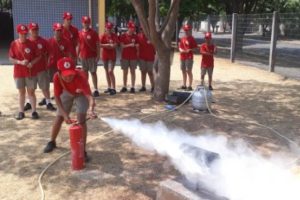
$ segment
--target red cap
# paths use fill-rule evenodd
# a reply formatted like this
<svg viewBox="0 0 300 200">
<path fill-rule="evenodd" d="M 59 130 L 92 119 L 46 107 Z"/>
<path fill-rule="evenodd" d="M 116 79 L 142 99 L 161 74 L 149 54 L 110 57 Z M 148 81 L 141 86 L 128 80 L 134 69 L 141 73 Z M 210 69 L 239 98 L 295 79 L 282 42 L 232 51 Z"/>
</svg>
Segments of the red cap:
<svg viewBox="0 0 300 200">
<path fill-rule="evenodd" d="M 18 24 L 20 25 L 17 25 L 17 33 L 22 34 L 27 34 L 28 33 L 28 29 L 26 25 L 22 24 Z"/>
<path fill-rule="evenodd" d="M 90 24 L 91 22 L 91 18 L 87 16 L 83 16 L 81 20 L 82 22 L 82 23 L 86 24 Z"/>
<path fill-rule="evenodd" d="M 205 35 L 205 39 L 212 39 L 212 35 L 211 32 L 206 32 Z"/>
<path fill-rule="evenodd" d="M 53 30 L 56 31 L 61 31 L 63 27 L 62 28 L 62 24 L 58 23 L 54 23 L 53 26 Z"/>
<path fill-rule="evenodd" d="M 114 25 L 110 22 L 108 22 L 105 24 L 105 28 L 110 30 L 111 29 L 112 29 Z"/>
<path fill-rule="evenodd" d="M 186 31 L 186 32 L 191 30 L 192 29 L 191 25 L 187 24 L 186 23 L 183 27 L 183 30 Z"/>
<path fill-rule="evenodd" d="M 33 22 L 31 22 L 28 26 L 29 30 L 38 30 L 39 28 L 38 24 Z"/>
<path fill-rule="evenodd" d="M 129 21 L 127 24 L 128 29 L 135 29 L 135 23 L 133 21 Z"/>
<path fill-rule="evenodd" d="M 60 72 L 62 76 L 64 76 L 75 75 L 76 73 L 75 68 L 75 64 L 73 60 L 74 59 L 72 59 L 68 57 L 64 57 L 60 59 L 57 62 L 58 69 Z"/>
<path fill-rule="evenodd" d="M 72 14 L 69 12 L 64 12 L 63 17 L 63 19 L 72 20 L 73 18 Z"/>
</svg>

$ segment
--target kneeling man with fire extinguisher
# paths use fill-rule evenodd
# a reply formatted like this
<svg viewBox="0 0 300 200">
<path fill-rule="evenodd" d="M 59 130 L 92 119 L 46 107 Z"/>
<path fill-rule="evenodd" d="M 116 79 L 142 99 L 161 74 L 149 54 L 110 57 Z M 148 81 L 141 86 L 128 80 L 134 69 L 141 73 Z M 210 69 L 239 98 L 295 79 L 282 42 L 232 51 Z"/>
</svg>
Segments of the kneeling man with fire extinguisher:
<svg viewBox="0 0 300 200">
<path fill-rule="evenodd" d="M 54 95 L 58 110 L 57 115 L 54 121 L 51 134 L 51 139 L 48 143 L 44 150 L 44 153 L 48 153 L 52 151 L 56 148 L 56 143 L 55 141 L 64 120 L 68 124 L 75 123 L 69 116 L 73 104 L 76 106 L 77 118 L 76 124 L 77 123 L 81 125 L 82 129 L 83 140 L 85 160 L 88 163 L 89 159 L 86 152 L 87 124 L 86 126 L 87 116 L 87 112 L 90 118 L 95 118 L 96 116 L 94 112 L 95 102 L 91 94 L 91 90 L 88 81 L 87 76 L 81 71 L 75 69 L 75 64 L 72 58 L 65 57 L 60 59 L 57 63 L 58 71 L 53 78 L 54 90 Z"/>
</svg>

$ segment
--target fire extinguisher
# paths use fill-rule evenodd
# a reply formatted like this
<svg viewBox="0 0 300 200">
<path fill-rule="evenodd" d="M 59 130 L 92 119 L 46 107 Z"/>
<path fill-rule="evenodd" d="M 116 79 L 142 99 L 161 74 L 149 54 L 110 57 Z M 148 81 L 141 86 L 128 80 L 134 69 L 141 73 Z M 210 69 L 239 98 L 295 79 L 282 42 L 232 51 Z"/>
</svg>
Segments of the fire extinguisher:
<svg viewBox="0 0 300 200">
<path fill-rule="evenodd" d="M 77 124 L 72 124 L 72 125 L 69 129 L 70 141 L 71 151 L 72 169 L 75 170 L 80 170 L 84 168 L 85 167 L 84 158 L 84 145 L 83 140 L 82 127 L 81 125 L 76 123 Z"/>
</svg>

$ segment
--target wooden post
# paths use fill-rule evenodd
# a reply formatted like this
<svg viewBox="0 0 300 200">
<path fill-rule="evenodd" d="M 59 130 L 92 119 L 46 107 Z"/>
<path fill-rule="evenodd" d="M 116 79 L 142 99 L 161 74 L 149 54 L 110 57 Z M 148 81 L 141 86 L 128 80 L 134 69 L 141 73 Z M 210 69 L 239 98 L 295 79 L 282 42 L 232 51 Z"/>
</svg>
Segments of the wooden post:
<svg viewBox="0 0 300 200">
<path fill-rule="evenodd" d="M 272 30 L 271 41 L 270 48 L 269 65 L 269 70 L 270 72 L 274 72 L 275 71 L 276 53 L 276 49 L 278 34 L 279 27 L 278 18 L 279 20 L 278 12 L 276 11 L 274 11 L 273 14 Z"/>
<path fill-rule="evenodd" d="M 104 33 L 105 21 L 105 0 L 98 0 L 98 33 L 100 34 Z"/>
<path fill-rule="evenodd" d="M 232 29 L 231 44 L 231 48 L 230 59 L 232 63 L 235 61 L 236 49 L 237 32 L 237 17 L 238 17 L 236 13 L 234 13 L 232 19 Z"/>
</svg>

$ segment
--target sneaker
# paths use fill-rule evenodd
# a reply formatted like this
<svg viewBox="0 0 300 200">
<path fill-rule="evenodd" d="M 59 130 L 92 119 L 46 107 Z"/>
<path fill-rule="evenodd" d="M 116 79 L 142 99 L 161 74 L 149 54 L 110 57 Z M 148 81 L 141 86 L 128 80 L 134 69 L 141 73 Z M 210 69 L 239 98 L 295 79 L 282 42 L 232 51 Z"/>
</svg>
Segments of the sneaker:
<svg viewBox="0 0 300 200">
<path fill-rule="evenodd" d="M 130 93 L 135 93 L 135 88 L 132 87 L 130 90 Z"/>
<path fill-rule="evenodd" d="M 122 93 L 127 92 L 127 88 L 125 87 L 124 87 L 119 91 Z"/>
<path fill-rule="evenodd" d="M 103 92 L 106 93 L 110 93 L 112 89 L 108 88 Z"/>
<path fill-rule="evenodd" d="M 14 118 L 17 120 L 21 120 L 25 118 L 25 116 L 24 112 L 19 112 L 17 116 Z"/>
<path fill-rule="evenodd" d="M 52 103 L 48 103 L 47 106 L 47 110 L 54 111 L 56 111 L 56 109 L 53 105 Z"/>
<path fill-rule="evenodd" d="M 93 97 L 99 97 L 100 95 L 98 90 L 95 90 L 93 93 Z"/>
<path fill-rule="evenodd" d="M 145 89 L 147 88 L 143 87 L 138 91 L 141 92 L 145 92 L 147 90 Z"/>
<path fill-rule="evenodd" d="M 179 88 L 178 89 L 186 90 L 188 88 L 185 86 L 182 86 Z"/>
<path fill-rule="evenodd" d="M 192 91 L 193 89 L 190 85 L 188 88 L 187 86 L 187 91 Z"/>
<path fill-rule="evenodd" d="M 91 162 L 90 161 L 91 159 L 90 158 L 87 154 L 86 150 L 84 153 L 85 163 Z"/>
<path fill-rule="evenodd" d="M 24 107 L 24 111 L 26 111 L 32 109 L 32 108 L 30 103 L 26 103 Z"/>
<path fill-rule="evenodd" d="M 46 99 L 44 98 L 37 104 L 40 106 L 46 105 Z"/>
<path fill-rule="evenodd" d="M 49 141 L 44 149 L 44 153 L 48 153 L 53 151 L 56 147 L 56 145 L 55 141 L 50 141 L 50 143 Z"/>
<path fill-rule="evenodd" d="M 211 90 L 212 92 L 213 88 L 210 84 L 209 89 L 210 90 Z"/>
<path fill-rule="evenodd" d="M 116 93 L 116 90 L 114 89 L 110 89 L 110 93 L 108 94 L 113 95 L 117 94 Z"/>
<path fill-rule="evenodd" d="M 38 113 L 36 111 L 32 113 L 32 119 L 38 119 L 39 117 Z"/>
<path fill-rule="evenodd" d="M 154 87 L 151 88 L 151 93 L 155 92 L 154 91 Z"/>
</svg>

